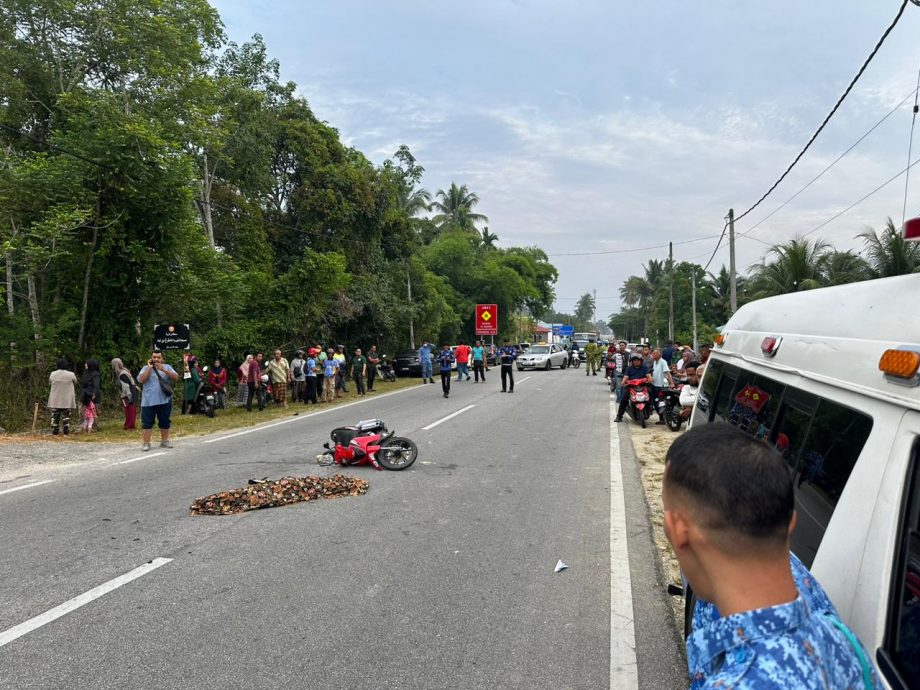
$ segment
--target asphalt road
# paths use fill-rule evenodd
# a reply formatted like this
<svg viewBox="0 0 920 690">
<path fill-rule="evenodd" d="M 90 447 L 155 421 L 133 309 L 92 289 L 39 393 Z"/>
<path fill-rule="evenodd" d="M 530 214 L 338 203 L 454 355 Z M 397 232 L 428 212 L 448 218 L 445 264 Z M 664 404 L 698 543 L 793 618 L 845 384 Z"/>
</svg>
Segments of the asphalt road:
<svg viewBox="0 0 920 690">
<path fill-rule="evenodd" d="M 486 384 L 454 383 L 450 400 L 442 399 L 439 385 L 427 385 L 231 434 L 180 442 L 160 456 L 133 451 L 52 477 L 55 481 L 0 495 L 0 687 L 7 688 L 521 688 L 687 687 L 680 640 L 669 616 L 627 425 L 618 425 L 619 443 L 611 435 L 609 394 L 601 377 L 584 377 L 583 369 L 519 374 L 514 395 L 501 394 L 496 369 Z M 419 462 L 405 472 L 347 471 L 370 481 L 368 494 L 229 516 L 189 516 L 189 505 L 196 497 L 246 484 L 251 477 L 336 473 L 313 460 L 332 427 L 376 416 L 420 446 Z M 48 611 L 156 559 L 172 559 L 48 623 Z M 613 544 L 611 487 L 624 506 L 627 544 Z M 28 620 L 36 628 L 4 644 L 4 636 Z M 632 638 L 610 610 L 632 612 Z M 613 454 L 623 471 L 610 482 Z M 428 430 L 423 428 L 467 407 L 472 407 Z M 560 558 L 570 567 L 559 574 L 552 571 Z"/>
</svg>

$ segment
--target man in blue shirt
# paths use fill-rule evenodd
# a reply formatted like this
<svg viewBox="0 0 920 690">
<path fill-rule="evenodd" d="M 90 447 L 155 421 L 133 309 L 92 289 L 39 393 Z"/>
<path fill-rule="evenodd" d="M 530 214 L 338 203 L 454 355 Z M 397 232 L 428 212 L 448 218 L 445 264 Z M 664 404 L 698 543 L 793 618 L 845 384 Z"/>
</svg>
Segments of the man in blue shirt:
<svg viewBox="0 0 920 690">
<path fill-rule="evenodd" d="M 139 371 L 138 380 L 142 387 L 141 407 L 143 451 L 150 451 L 153 425 L 155 420 L 160 428 L 161 440 L 160 447 L 173 448 L 169 440 L 169 434 L 172 403 L 172 388 L 178 380 L 178 374 L 172 367 L 164 363 L 160 350 L 155 350 L 145 366 Z M 167 395 L 165 388 L 170 391 Z"/>
<path fill-rule="evenodd" d="M 432 376 L 432 345 L 426 341 L 422 345 L 418 352 L 422 375 L 422 383 L 435 383 L 435 382 Z"/>
<path fill-rule="evenodd" d="M 501 367 L 501 372 L 502 392 L 506 392 L 513 393 L 514 388 L 513 369 L 513 364 L 517 357 L 517 348 L 510 344 L 510 339 L 505 338 L 504 344 L 499 351 L 498 356 Z M 507 387 L 510 383 L 510 388 Z"/>
<path fill-rule="evenodd" d="M 450 391 L 450 386 L 452 370 L 452 366 L 454 359 L 453 354 L 448 344 L 444 344 L 438 358 L 443 392 L 443 397 L 448 399 Z"/>
<path fill-rule="evenodd" d="M 642 379 L 651 384 L 651 376 L 643 363 L 643 358 L 640 353 L 635 352 L 630 355 L 629 364 L 622 376 L 621 383 L 621 396 L 615 421 L 621 422 L 630 400 L 629 395 L 629 387 L 626 381 Z"/>
<path fill-rule="evenodd" d="M 878 677 L 864 648 L 822 597 L 804 597 L 790 567 L 789 536 L 796 525 L 792 479 L 782 458 L 763 442 L 729 424 L 708 424 L 692 428 L 673 443 L 667 455 L 662 493 L 665 532 L 691 588 L 703 599 L 713 604 L 721 617 L 702 621 L 687 640 L 687 658 L 692 690 L 727 688 L 738 690 L 880 689 Z"/>
</svg>

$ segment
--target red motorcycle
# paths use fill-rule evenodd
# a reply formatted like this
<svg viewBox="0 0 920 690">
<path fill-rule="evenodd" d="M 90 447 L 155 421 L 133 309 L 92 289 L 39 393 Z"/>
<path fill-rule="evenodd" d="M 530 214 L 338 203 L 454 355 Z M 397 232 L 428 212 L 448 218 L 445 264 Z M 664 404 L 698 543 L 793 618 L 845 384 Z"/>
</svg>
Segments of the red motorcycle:
<svg viewBox="0 0 920 690">
<path fill-rule="evenodd" d="M 325 452 L 317 457 L 317 463 L 325 465 L 337 464 L 356 466 L 370 464 L 376 469 L 403 470 L 411 466 L 417 458 L 418 452 L 416 444 L 409 439 L 395 436 L 393 431 L 388 431 L 384 422 L 376 419 L 361 421 L 352 426 L 340 427 L 332 430 L 330 436 L 335 445 L 332 448 L 328 442 L 324 443 Z"/>
<path fill-rule="evenodd" d="M 628 411 L 634 421 L 638 422 L 642 428 L 646 428 L 646 420 L 649 418 L 651 410 L 650 405 L 650 394 L 648 380 L 644 378 L 639 379 L 628 379 L 624 385 L 628 387 L 629 401 Z"/>
</svg>

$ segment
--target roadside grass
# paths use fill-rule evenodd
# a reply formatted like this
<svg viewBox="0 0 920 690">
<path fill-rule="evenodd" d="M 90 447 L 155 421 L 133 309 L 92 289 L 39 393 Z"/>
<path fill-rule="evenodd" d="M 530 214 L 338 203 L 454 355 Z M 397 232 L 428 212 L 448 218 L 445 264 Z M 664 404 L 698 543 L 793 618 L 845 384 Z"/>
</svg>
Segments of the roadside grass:
<svg viewBox="0 0 920 690">
<path fill-rule="evenodd" d="M 353 382 L 349 382 L 349 391 L 333 402 L 314 405 L 294 404 L 289 399 L 287 408 L 270 403 L 261 414 L 254 403 L 253 412 L 249 413 L 244 407 L 235 407 L 235 398 L 228 401 L 228 409 L 217 410 L 214 419 L 201 415 L 181 415 L 180 401 L 175 401 L 171 422 L 170 438 L 178 438 L 207 435 L 219 432 L 232 431 L 295 415 L 307 416 L 318 411 L 364 399 L 358 396 Z M 40 421 L 40 431 L 35 434 L 17 435 L 16 440 L 35 439 L 86 443 L 129 442 L 140 439 L 140 410 L 137 417 L 137 430 L 125 432 L 122 428 L 124 418 L 106 414 L 100 421 L 100 431 L 88 434 L 73 430 L 79 428 L 80 419 L 75 409 L 71 421 L 72 433 L 67 436 L 52 436 L 48 430 L 48 411 Z M 375 381 L 375 392 L 367 394 L 366 399 L 372 399 L 386 393 L 392 392 L 420 384 L 420 378 L 397 378 L 396 382 Z M 373 405 L 367 405 L 363 416 L 372 416 Z M 154 439 L 159 438 L 158 430 L 154 427 Z M 356 419 L 363 414 L 356 410 Z"/>
</svg>

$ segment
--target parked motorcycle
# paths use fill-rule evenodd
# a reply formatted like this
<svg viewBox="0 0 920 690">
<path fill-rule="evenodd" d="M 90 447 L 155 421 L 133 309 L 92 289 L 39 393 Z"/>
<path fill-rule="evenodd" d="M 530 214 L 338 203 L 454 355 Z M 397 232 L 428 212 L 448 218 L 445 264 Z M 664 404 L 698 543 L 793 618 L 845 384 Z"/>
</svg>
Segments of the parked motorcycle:
<svg viewBox="0 0 920 690">
<path fill-rule="evenodd" d="M 322 445 L 327 450 L 317 457 L 317 463 L 324 464 L 352 465 L 356 466 L 370 464 L 376 469 L 403 470 L 411 466 L 417 458 L 418 452 L 416 444 L 408 438 L 394 436 L 395 432 L 387 430 L 385 423 L 378 419 L 360 421 L 355 425 L 333 429 L 330 435 L 334 447 L 327 442 Z"/>
<path fill-rule="evenodd" d="M 215 395 L 210 389 L 205 379 L 203 377 L 197 387 L 195 396 L 190 407 L 190 412 L 194 414 L 203 414 L 210 418 L 214 417 L 217 404 Z"/>
<path fill-rule="evenodd" d="M 382 379 L 391 382 L 396 382 L 396 375 L 392 363 L 387 360 L 387 355 L 383 354 L 378 365 L 378 371 Z"/>
<path fill-rule="evenodd" d="M 671 389 L 663 389 L 658 391 L 657 410 L 667 426 L 669 430 L 676 432 L 680 430 L 683 423 L 684 419 L 681 415 L 682 408 L 679 402 L 680 394 L 680 387 Z"/>
<path fill-rule="evenodd" d="M 628 409 L 630 415 L 634 421 L 638 422 L 643 429 L 646 428 L 646 422 L 650 415 L 650 391 L 647 379 L 628 379 L 624 385 L 628 387 L 629 402 Z"/>
</svg>

